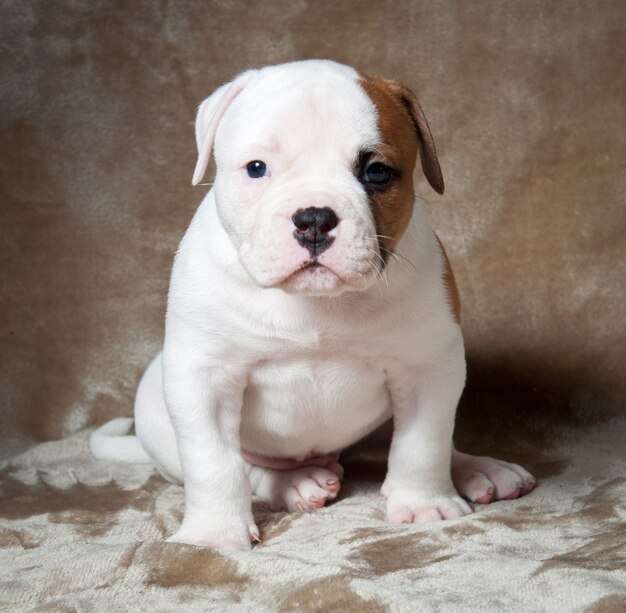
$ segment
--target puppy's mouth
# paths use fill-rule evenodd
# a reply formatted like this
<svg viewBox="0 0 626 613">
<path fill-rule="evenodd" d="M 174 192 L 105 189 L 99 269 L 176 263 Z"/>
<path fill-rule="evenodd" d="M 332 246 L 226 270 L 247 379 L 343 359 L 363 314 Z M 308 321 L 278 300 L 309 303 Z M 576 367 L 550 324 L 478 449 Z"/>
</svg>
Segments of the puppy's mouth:
<svg viewBox="0 0 626 613">
<path fill-rule="evenodd" d="M 303 271 L 321 267 L 322 268 L 328 268 L 319 263 L 319 261 L 315 258 L 305 263 L 302 266 L 293 273 L 291 274 L 297 274 Z"/>
<path fill-rule="evenodd" d="M 305 262 L 298 268 L 289 275 L 283 282 L 288 282 L 298 276 L 303 274 L 312 273 L 319 269 L 323 269 L 333 274 L 337 274 L 330 269 L 319 262 L 316 257 Z"/>
<path fill-rule="evenodd" d="M 316 256 L 304 263 L 281 282 L 279 286 L 286 292 L 291 293 L 315 296 L 336 296 L 346 291 L 364 289 L 366 283 L 364 278 L 362 287 L 360 282 L 351 282 L 326 264 L 320 263 Z"/>
</svg>

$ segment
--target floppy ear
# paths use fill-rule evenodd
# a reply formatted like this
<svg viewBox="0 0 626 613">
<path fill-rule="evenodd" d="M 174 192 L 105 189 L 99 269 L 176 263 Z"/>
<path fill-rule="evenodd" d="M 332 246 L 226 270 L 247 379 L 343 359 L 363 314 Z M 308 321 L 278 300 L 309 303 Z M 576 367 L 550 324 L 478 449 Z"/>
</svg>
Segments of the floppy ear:
<svg viewBox="0 0 626 613">
<path fill-rule="evenodd" d="M 437 155 L 434 141 L 426 119 L 422 109 L 414 93 L 407 87 L 395 81 L 384 79 L 387 84 L 394 92 L 408 112 L 410 116 L 417 134 L 419 143 L 419 152 L 421 164 L 424 174 L 432 188 L 439 194 L 443 194 L 445 189 L 443 177 Z"/>
<path fill-rule="evenodd" d="M 219 123 L 228 107 L 245 86 L 256 71 L 250 70 L 238 76 L 235 80 L 220 87 L 210 96 L 201 103 L 196 116 L 195 133 L 198 152 L 198 157 L 192 180 L 192 185 L 197 185 L 202 179 L 206 170 L 212 151 L 215 136 Z"/>
</svg>

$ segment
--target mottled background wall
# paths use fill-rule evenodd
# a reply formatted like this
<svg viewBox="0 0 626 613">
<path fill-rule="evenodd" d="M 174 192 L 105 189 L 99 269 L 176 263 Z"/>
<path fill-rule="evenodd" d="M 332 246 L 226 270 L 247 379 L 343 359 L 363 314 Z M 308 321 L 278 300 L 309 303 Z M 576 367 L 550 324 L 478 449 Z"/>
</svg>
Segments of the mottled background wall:
<svg viewBox="0 0 626 613">
<path fill-rule="evenodd" d="M 436 196 L 420 177 L 418 192 L 427 200 L 434 225 L 448 249 L 462 293 L 471 382 L 461 412 L 459 438 L 476 449 L 514 443 L 520 448 L 546 444 L 566 426 L 597 422 L 622 411 L 626 360 L 625 302 L 626 180 L 626 3 L 619 0 L 513 2 L 309 0 L 254 3 L 239 1 L 0 1 L 0 395 L 4 454 L 35 440 L 54 438 L 131 411 L 135 386 L 143 368 L 160 346 L 170 265 L 176 245 L 206 189 L 189 185 L 195 160 L 193 120 L 196 107 L 213 89 L 247 67 L 311 57 L 327 57 L 350 63 L 367 74 L 394 77 L 413 87 L 421 100 L 437 142 L 447 187 L 445 197 Z"/>
</svg>

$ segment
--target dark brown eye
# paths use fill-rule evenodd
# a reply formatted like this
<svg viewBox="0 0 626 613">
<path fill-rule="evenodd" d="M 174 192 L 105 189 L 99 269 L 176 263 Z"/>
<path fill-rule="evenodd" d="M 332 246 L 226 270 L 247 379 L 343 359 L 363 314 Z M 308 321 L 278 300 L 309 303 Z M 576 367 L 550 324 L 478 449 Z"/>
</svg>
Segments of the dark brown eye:
<svg viewBox="0 0 626 613">
<path fill-rule="evenodd" d="M 391 180 L 392 174 L 390 167 L 381 162 L 374 162 L 366 167 L 363 178 L 366 182 L 378 185 L 383 185 L 387 183 Z"/>
<path fill-rule="evenodd" d="M 259 160 L 255 160 L 247 164 L 246 169 L 249 177 L 254 178 L 260 178 L 266 175 L 267 170 L 267 166 L 264 162 Z"/>
</svg>

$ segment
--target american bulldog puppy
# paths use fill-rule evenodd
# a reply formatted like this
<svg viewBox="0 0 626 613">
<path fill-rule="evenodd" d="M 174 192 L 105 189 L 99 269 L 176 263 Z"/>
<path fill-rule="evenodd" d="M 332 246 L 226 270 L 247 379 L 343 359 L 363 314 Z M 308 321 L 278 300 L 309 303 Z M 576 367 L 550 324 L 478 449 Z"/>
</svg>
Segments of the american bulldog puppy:
<svg viewBox="0 0 626 613">
<path fill-rule="evenodd" d="M 459 299 L 449 263 L 412 185 L 418 154 L 425 177 L 436 192 L 443 193 L 444 184 L 433 140 L 421 107 L 411 90 L 392 80 L 367 77 L 337 62 L 312 60 L 246 71 L 206 99 L 199 108 L 196 124 L 198 156 L 192 184 L 201 182 L 213 151 L 216 163 L 215 183 L 202 202 L 179 246 L 172 273 L 163 350 L 150 364 L 138 387 L 135 408 L 136 437 L 127 436 L 133 420 L 117 419 L 93 433 L 90 444 L 95 457 L 153 462 L 166 478 L 185 485 L 185 519 L 170 541 L 245 551 L 260 536 L 250 508 L 253 494 L 270 501 L 275 509 L 310 511 L 337 497 L 343 473 L 338 453 L 393 418 L 393 435 L 383 489 L 388 520 L 394 524 L 454 519 L 473 512 L 465 499 L 482 503 L 521 496 L 534 488 L 534 478 L 518 465 L 457 452 L 452 443 L 456 407 L 465 382 L 465 355 L 459 319 Z"/>
</svg>

